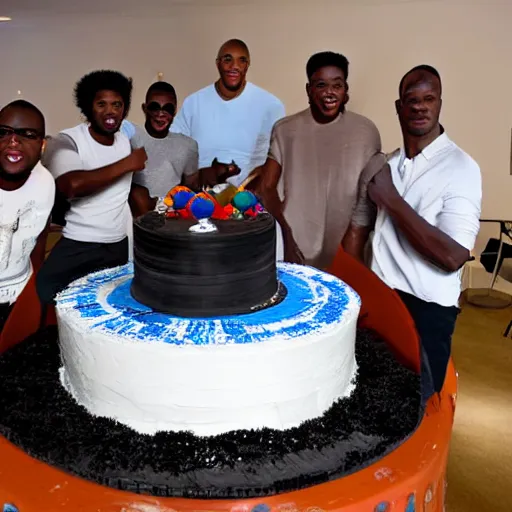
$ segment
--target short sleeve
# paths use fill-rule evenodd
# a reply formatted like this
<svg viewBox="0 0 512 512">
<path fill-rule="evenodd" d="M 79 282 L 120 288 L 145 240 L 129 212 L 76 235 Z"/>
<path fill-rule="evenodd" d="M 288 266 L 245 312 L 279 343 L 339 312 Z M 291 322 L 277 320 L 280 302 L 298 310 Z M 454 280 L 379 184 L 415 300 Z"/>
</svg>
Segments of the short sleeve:
<svg viewBox="0 0 512 512">
<path fill-rule="evenodd" d="M 284 105 L 280 100 L 276 99 L 276 101 L 272 106 L 270 110 L 270 119 L 271 127 L 274 127 L 275 123 L 281 119 L 285 117 L 285 109 Z"/>
<path fill-rule="evenodd" d="M 128 138 L 130 140 L 132 139 L 136 132 L 135 125 L 126 119 L 122 121 L 120 131 L 125 134 Z"/>
<path fill-rule="evenodd" d="M 43 184 L 45 190 L 43 195 L 45 199 L 43 209 L 43 216 L 49 217 L 51 213 L 54 204 L 55 198 L 55 189 L 56 191 L 55 181 L 48 171 L 44 168 L 45 174 Z M 42 189 L 38 192 L 42 193 Z"/>
<path fill-rule="evenodd" d="M 274 125 L 273 130 L 272 128 L 269 150 L 268 157 L 272 159 L 282 166 L 282 156 L 280 144 L 279 139 L 279 125 Z"/>
<path fill-rule="evenodd" d="M 49 170 L 52 175 L 55 179 L 71 171 L 81 170 L 83 166 L 82 160 L 79 155 L 77 147 L 72 138 L 62 133 L 48 140 L 41 162 L 45 168 Z"/>
<path fill-rule="evenodd" d="M 142 137 L 135 127 L 134 128 L 134 132 L 130 140 L 131 149 L 133 150 L 138 149 L 144 147 L 144 141 Z"/>
<path fill-rule="evenodd" d="M 190 176 L 198 172 L 199 164 L 199 160 L 198 145 L 196 141 L 190 138 L 190 145 L 186 160 L 184 166 L 183 171 L 183 175 Z"/>
<path fill-rule="evenodd" d="M 184 101 L 182 106 L 171 125 L 169 130 L 173 133 L 179 133 L 191 137 L 191 129 L 190 125 L 191 109 L 190 99 L 186 98 Z"/>
<path fill-rule="evenodd" d="M 386 162 L 386 157 L 381 151 L 382 146 L 380 134 L 374 123 L 368 120 L 367 128 L 368 132 L 364 160 L 365 158 L 366 164 L 361 173 L 358 184 L 358 191 L 356 205 L 353 212 L 351 222 L 353 225 L 361 227 L 368 227 L 373 225 L 375 220 L 377 211 L 375 206 L 368 196 L 367 191 L 370 182 L 378 172 L 382 169 Z"/>
<path fill-rule="evenodd" d="M 472 159 L 469 164 L 463 163 L 459 171 L 454 173 L 452 180 L 443 197 L 443 205 L 441 213 L 437 217 L 436 227 L 445 233 L 458 243 L 470 251 L 473 249 L 480 226 L 480 221 L 482 194 L 482 185 L 480 168 Z"/>
<path fill-rule="evenodd" d="M 386 163 L 386 156 L 380 152 L 373 155 L 370 159 L 360 176 L 358 187 L 358 194 L 356 204 L 352 216 L 351 223 L 356 226 L 363 227 L 368 227 L 373 225 L 375 220 L 377 211 L 375 206 L 368 196 L 368 185 L 375 175 L 383 168 Z"/>
</svg>

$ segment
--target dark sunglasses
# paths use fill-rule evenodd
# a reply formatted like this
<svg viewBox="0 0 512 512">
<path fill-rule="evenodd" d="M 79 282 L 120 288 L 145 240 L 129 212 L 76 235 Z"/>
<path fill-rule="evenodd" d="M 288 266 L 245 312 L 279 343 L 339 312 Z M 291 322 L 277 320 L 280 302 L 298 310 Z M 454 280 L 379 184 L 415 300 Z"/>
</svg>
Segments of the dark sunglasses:
<svg viewBox="0 0 512 512">
<path fill-rule="evenodd" d="M 172 116 L 176 113 L 176 106 L 171 103 L 167 103 L 161 106 L 158 102 L 154 101 L 146 105 L 146 110 L 152 113 L 156 113 L 160 111 L 163 111 L 167 113 Z"/>
<path fill-rule="evenodd" d="M 0 125 L 0 139 L 9 138 L 15 135 L 21 138 L 31 140 L 39 140 L 44 138 L 43 134 L 36 130 L 28 128 L 22 128 L 16 129 L 9 126 Z"/>
</svg>

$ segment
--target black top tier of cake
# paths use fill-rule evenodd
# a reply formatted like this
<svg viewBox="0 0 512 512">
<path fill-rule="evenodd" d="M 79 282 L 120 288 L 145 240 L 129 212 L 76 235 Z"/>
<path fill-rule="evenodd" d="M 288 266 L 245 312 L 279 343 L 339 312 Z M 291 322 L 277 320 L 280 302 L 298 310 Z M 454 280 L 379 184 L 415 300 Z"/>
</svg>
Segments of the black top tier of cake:
<svg viewBox="0 0 512 512">
<path fill-rule="evenodd" d="M 251 312 L 274 297 L 278 290 L 276 263 L 276 236 L 275 221 L 271 215 L 264 213 L 252 218 L 241 220 L 211 220 L 218 230 L 213 232 L 192 232 L 188 229 L 198 221 L 192 220 L 168 218 L 155 212 L 151 212 L 134 220 L 134 276 L 130 293 L 139 302 L 155 310 L 183 317 L 205 317 L 231 315 Z"/>
</svg>

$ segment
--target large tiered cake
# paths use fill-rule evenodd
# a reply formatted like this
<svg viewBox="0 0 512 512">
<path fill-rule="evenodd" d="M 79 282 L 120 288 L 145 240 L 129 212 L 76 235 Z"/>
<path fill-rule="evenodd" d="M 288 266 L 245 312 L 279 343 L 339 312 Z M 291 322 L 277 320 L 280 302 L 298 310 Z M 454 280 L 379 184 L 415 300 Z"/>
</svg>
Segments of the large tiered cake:
<svg viewBox="0 0 512 512">
<path fill-rule="evenodd" d="M 62 362 L 61 382 L 76 400 L 95 416 L 110 417 L 141 433 L 153 434 L 159 431 L 192 431 L 195 435 L 208 436 L 241 429 L 271 428 L 285 430 L 322 415 L 337 399 L 351 394 L 356 369 L 355 350 L 356 323 L 360 307 L 359 296 L 339 279 L 309 267 L 275 262 L 275 221 L 268 213 L 259 211 L 255 215 L 209 221 L 211 227 L 203 232 L 192 229 L 197 220 L 151 212 L 134 222 L 135 264 L 98 272 L 76 281 L 57 298 L 57 311 Z"/>
</svg>

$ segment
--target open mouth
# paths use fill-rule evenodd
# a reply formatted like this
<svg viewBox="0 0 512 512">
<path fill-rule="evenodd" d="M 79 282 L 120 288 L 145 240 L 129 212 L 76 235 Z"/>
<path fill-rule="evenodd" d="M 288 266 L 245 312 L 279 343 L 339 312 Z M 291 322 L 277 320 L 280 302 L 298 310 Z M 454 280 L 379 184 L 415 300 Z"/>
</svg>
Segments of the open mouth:
<svg viewBox="0 0 512 512">
<path fill-rule="evenodd" d="M 104 122 L 105 127 L 111 129 L 116 127 L 117 126 L 117 122 L 115 118 L 106 118 Z"/>
<path fill-rule="evenodd" d="M 328 99 L 324 99 L 322 103 L 324 107 L 325 110 L 333 110 L 338 108 L 339 106 L 339 102 L 337 99 L 333 98 L 326 98 Z"/>
<path fill-rule="evenodd" d="M 162 129 L 166 127 L 169 124 L 167 120 L 165 119 L 153 119 L 153 125 L 157 128 Z"/>
<path fill-rule="evenodd" d="M 7 161 L 13 164 L 15 164 L 21 162 L 23 159 L 23 155 L 20 153 L 7 153 L 6 156 Z"/>
</svg>

